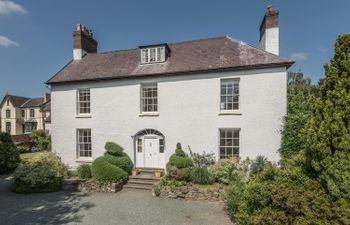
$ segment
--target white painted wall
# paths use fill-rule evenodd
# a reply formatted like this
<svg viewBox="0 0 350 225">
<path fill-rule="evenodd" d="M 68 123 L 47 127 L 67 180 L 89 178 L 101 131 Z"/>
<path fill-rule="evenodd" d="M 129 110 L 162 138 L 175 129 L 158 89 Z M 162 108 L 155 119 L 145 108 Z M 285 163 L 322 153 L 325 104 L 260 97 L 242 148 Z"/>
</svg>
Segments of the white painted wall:
<svg viewBox="0 0 350 225">
<path fill-rule="evenodd" d="M 268 52 L 272 53 L 276 55 L 279 55 L 279 29 L 278 27 L 276 28 L 268 28 L 262 36 L 260 42 L 260 48 Z"/>
<path fill-rule="evenodd" d="M 139 131 L 146 128 L 153 128 L 163 133 L 165 137 L 165 153 L 167 160 L 174 151 L 176 143 L 180 141 L 186 150 L 189 145 L 194 152 L 215 152 L 218 157 L 219 150 L 219 128 L 241 128 L 241 141 L 240 154 L 242 158 L 248 157 L 253 158 L 258 155 L 264 155 L 274 161 L 280 160 L 277 151 L 280 146 L 280 131 L 283 117 L 286 113 L 286 73 L 285 68 L 275 68 L 257 70 L 172 76 L 158 78 L 154 77 L 135 79 L 128 79 L 58 85 L 52 85 L 51 102 L 52 112 L 52 149 L 59 154 L 64 162 L 74 167 L 78 165 L 76 161 L 76 128 L 92 128 L 92 159 L 101 156 L 104 152 L 104 146 L 107 141 L 114 141 L 123 146 L 130 157 L 134 160 L 134 145 L 132 137 Z M 220 78 L 228 78 L 231 77 L 240 77 L 240 115 L 220 115 Z M 140 117 L 140 83 L 158 82 L 159 117 Z M 85 118 L 77 118 L 76 113 L 76 88 L 91 88 L 91 117 Z"/>
</svg>

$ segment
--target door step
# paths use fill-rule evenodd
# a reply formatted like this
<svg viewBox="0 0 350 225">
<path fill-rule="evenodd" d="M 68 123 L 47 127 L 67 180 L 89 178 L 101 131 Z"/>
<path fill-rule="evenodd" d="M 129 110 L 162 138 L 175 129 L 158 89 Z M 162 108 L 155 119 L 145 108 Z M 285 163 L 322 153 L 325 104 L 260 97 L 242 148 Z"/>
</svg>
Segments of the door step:
<svg viewBox="0 0 350 225">
<path fill-rule="evenodd" d="M 128 182 L 124 185 L 124 188 L 132 188 L 137 189 L 152 190 L 154 185 L 155 185 L 160 181 L 160 177 L 164 175 L 164 171 L 163 169 L 149 168 L 137 168 L 133 170 L 133 175 L 129 177 L 129 178 Z"/>
</svg>

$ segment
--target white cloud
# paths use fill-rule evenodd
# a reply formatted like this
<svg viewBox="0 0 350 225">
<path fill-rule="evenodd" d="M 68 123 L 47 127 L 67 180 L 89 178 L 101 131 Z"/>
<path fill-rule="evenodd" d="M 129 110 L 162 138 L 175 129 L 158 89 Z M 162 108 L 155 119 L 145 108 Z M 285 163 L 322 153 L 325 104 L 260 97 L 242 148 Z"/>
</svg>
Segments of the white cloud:
<svg viewBox="0 0 350 225">
<path fill-rule="evenodd" d="M 290 56 L 290 58 L 296 61 L 302 61 L 307 60 L 308 56 L 307 53 L 301 52 L 294 52 L 296 53 L 292 53 Z"/>
<path fill-rule="evenodd" d="M 23 14 L 28 12 L 20 5 L 12 1 L 8 0 L 0 0 L 0 15 L 4 15 L 14 13 L 21 13 Z"/>
<path fill-rule="evenodd" d="M 1 36 L 0 34 L 0 46 L 7 47 L 5 48 L 13 46 L 19 46 L 19 43 L 16 42 L 11 40 L 8 38 L 4 36 Z"/>
</svg>

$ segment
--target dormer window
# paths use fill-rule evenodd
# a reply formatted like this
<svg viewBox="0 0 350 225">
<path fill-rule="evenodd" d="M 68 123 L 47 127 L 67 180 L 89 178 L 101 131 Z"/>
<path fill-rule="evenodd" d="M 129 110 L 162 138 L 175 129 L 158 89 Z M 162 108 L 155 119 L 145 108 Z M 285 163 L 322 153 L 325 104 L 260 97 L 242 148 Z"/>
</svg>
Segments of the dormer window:
<svg viewBox="0 0 350 225">
<path fill-rule="evenodd" d="M 164 62 L 165 62 L 166 58 L 166 45 L 157 45 L 159 46 L 140 47 L 141 49 L 141 64 L 157 63 Z"/>
</svg>

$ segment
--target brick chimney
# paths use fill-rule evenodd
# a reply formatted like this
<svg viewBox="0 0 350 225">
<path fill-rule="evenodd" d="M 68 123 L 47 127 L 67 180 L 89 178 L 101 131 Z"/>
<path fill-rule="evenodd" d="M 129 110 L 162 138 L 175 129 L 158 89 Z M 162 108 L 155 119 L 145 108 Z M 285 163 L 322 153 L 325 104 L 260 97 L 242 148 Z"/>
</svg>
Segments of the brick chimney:
<svg viewBox="0 0 350 225">
<path fill-rule="evenodd" d="M 77 24 L 76 29 L 73 33 L 73 59 L 75 60 L 79 60 L 83 58 L 85 54 L 90 53 L 96 53 L 97 51 L 97 45 L 98 45 L 97 41 L 93 39 L 93 33 L 84 26 L 80 24 Z"/>
<path fill-rule="evenodd" d="M 275 9 L 272 5 L 269 5 L 266 10 L 263 20 L 260 26 L 260 48 L 268 52 L 272 53 L 276 55 L 279 55 L 279 11 Z"/>
</svg>

